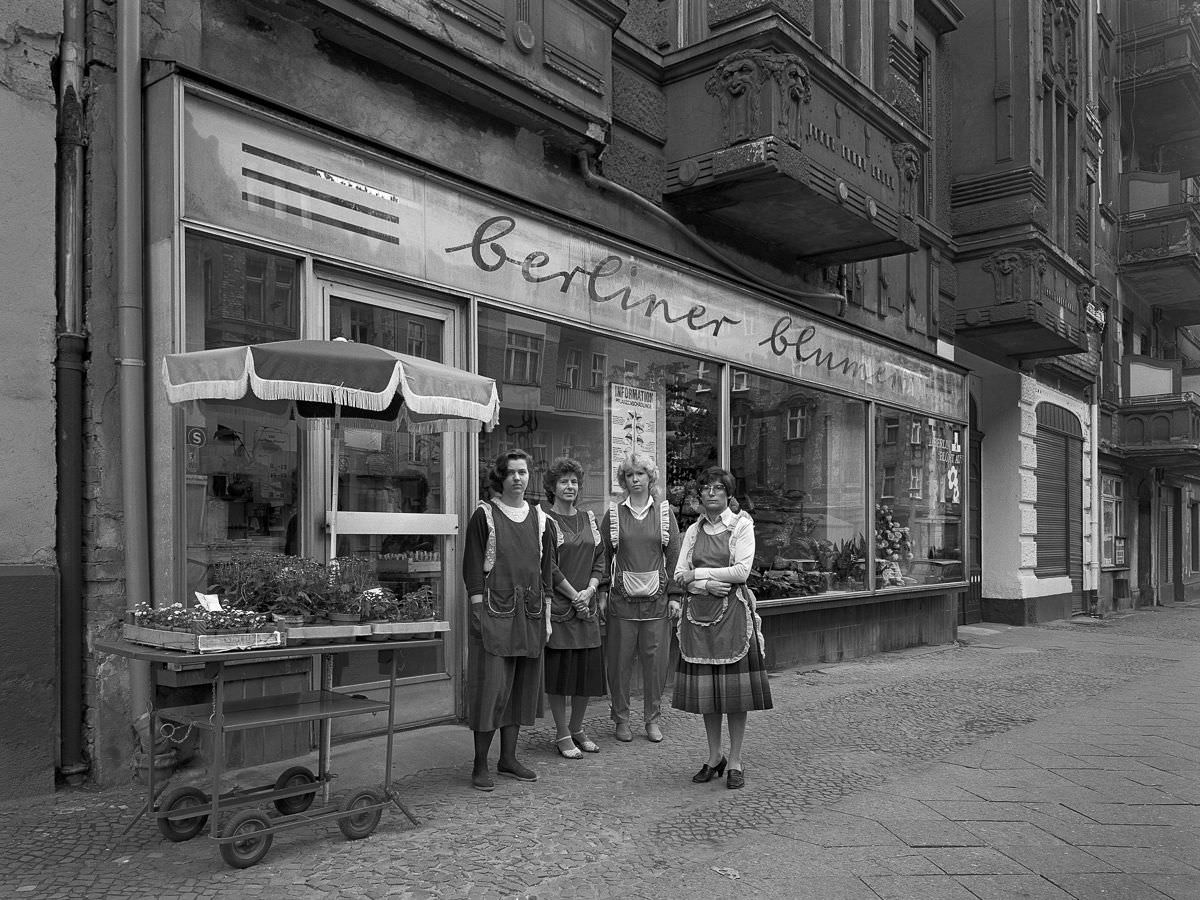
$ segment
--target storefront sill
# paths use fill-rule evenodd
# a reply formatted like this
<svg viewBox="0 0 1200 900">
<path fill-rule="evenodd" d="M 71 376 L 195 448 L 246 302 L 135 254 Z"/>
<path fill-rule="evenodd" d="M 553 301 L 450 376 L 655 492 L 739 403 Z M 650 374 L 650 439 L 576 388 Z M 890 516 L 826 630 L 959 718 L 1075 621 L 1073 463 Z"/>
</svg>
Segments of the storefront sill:
<svg viewBox="0 0 1200 900">
<path fill-rule="evenodd" d="M 895 588 L 873 592 L 828 592 L 807 597 L 789 598 L 778 598 L 757 602 L 757 608 L 761 615 L 770 616 L 801 610 L 863 605 L 886 602 L 898 598 L 908 598 L 916 596 L 929 596 L 966 590 L 967 582 L 955 582 L 946 584 L 914 586 L 903 588 Z"/>
</svg>

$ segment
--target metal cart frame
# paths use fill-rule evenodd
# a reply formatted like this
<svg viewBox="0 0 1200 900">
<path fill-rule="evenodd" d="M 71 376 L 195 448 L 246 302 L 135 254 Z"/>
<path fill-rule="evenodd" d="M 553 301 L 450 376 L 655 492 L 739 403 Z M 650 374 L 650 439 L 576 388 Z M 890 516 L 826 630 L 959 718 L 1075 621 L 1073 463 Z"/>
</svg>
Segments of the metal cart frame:
<svg viewBox="0 0 1200 900">
<path fill-rule="evenodd" d="M 207 795 L 195 785 L 184 785 L 156 797 L 153 763 L 148 766 L 148 802 L 124 831 L 128 832 L 145 813 L 152 813 L 163 835 L 171 841 L 186 841 L 203 830 L 205 821 L 227 864 L 241 869 L 255 864 L 267 854 L 275 833 L 335 819 L 347 839 L 361 839 L 374 831 L 386 807 L 394 805 L 416 826 L 421 825 L 390 786 L 394 737 L 397 654 L 422 642 L 395 641 L 307 645 L 201 654 L 145 646 L 122 640 L 96 642 L 98 650 L 149 663 L 151 704 L 149 723 L 152 746 L 162 720 L 212 733 L 212 789 Z M 222 794 L 226 734 L 251 728 L 317 721 L 320 725 L 317 774 L 299 766 L 286 769 L 274 784 Z M 387 711 L 386 756 L 382 791 L 358 790 L 337 806 L 330 803 L 331 722 L 332 718 Z M 225 664 L 304 657 L 320 657 L 320 689 L 241 700 L 227 700 L 225 689 Z M 334 654 L 364 652 L 387 654 L 389 666 L 387 703 L 338 693 L 332 689 Z M 212 703 L 159 708 L 154 704 L 160 667 L 189 665 L 202 664 L 213 690 Z M 249 807 L 272 802 L 280 815 L 276 818 Z M 221 827 L 220 812 L 247 806 Z M 321 806 L 310 812 L 309 807 L 318 792 L 322 795 Z"/>
</svg>

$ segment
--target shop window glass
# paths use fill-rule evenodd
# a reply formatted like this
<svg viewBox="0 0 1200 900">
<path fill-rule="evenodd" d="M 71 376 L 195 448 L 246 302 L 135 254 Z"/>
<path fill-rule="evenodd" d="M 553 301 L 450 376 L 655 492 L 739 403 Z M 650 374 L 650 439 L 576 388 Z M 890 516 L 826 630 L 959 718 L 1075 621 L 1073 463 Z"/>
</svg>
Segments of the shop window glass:
<svg viewBox="0 0 1200 900">
<path fill-rule="evenodd" d="M 883 589 L 963 580 L 962 549 L 962 498 L 964 487 L 963 426 L 908 412 L 882 408 L 877 410 L 875 461 L 876 491 L 873 536 L 876 559 L 876 589 Z M 896 472 L 907 473 L 907 490 L 897 494 Z M 897 440 L 900 433 L 914 438 L 903 444 Z"/>
<path fill-rule="evenodd" d="M 594 330 L 548 323 L 481 305 L 479 316 L 478 352 L 480 373 L 497 379 L 502 403 L 499 426 L 480 437 L 480 497 L 490 496 L 485 472 L 500 451 L 520 447 L 535 457 L 528 498 L 532 503 L 542 501 L 542 474 L 553 459 L 542 458 L 533 448 L 543 446 L 579 460 L 586 474 L 579 506 L 601 514 L 610 500 L 621 496 L 615 484 L 615 467 L 634 443 L 653 454 L 660 470 L 659 486 L 684 525 L 700 514 L 694 482 L 703 469 L 717 463 L 719 408 L 714 392 L 700 392 L 695 377 L 697 359 L 605 336 Z M 509 336 L 515 333 L 544 335 L 545 364 L 553 372 L 562 366 L 560 347 L 578 349 L 592 364 L 589 390 L 571 390 L 556 384 L 528 384 L 508 378 Z"/>
<path fill-rule="evenodd" d="M 296 423 L 286 417 L 208 401 L 184 405 L 184 530 L 187 591 L 205 591 L 212 582 L 212 567 L 243 552 L 258 551 L 297 553 L 295 520 L 298 494 L 298 432 Z M 185 240 L 185 350 L 199 350 L 299 337 L 300 308 L 298 259 L 192 233 Z"/>
<path fill-rule="evenodd" d="M 756 556 L 751 585 L 761 600 L 802 597 L 834 591 L 864 590 L 867 586 L 864 560 L 868 530 L 866 514 L 866 403 L 749 372 L 746 391 L 731 395 L 731 416 L 747 418 L 746 443 L 731 447 L 730 467 L 739 484 L 738 501 L 755 518 Z M 797 408 L 805 410 L 807 441 L 794 441 Z"/>
</svg>

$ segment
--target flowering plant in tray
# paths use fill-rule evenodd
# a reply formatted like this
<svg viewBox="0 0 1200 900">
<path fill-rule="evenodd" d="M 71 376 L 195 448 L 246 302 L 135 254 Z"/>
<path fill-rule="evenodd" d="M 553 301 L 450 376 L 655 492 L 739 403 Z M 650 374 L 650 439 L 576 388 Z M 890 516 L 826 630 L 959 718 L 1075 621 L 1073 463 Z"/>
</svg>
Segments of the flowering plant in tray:
<svg viewBox="0 0 1200 900">
<path fill-rule="evenodd" d="M 147 603 L 141 603 L 130 612 L 133 624 L 147 627 L 201 634 L 226 633 L 243 633 L 264 630 L 268 622 L 268 616 L 262 613 L 238 609 L 227 609 L 208 611 L 198 606 L 187 606 L 177 603 L 156 608 Z"/>
</svg>

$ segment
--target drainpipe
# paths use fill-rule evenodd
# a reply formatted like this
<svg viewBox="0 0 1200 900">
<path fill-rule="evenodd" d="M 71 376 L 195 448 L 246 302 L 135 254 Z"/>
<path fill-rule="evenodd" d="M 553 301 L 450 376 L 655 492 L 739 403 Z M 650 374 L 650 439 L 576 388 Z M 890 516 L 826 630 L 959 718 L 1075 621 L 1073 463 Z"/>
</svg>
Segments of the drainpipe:
<svg viewBox="0 0 1200 900">
<path fill-rule="evenodd" d="M 117 178 L 116 223 L 118 363 L 123 518 L 125 525 L 125 569 L 127 609 L 150 600 L 148 521 L 146 470 L 145 346 L 143 328 L 143 218 L 140 25 L 140 0 L 117 0 L 117 41 L 116 170 Z M 130 707 L 135 718 L 149 709 L 149 675 L 147 663 L 130 662 Z"/>
<path fill-rule="evenodd" d="M 89 769 L 83 752 L 83 589 L 82 530 L 83 480 L 83 388 L 87 344 L 83 321 L 83 166 L 85 138 L 81 97 L 84 0 L 65 0 L 63 33 L 58 70 L 57 187 L 56 207 L 57 261 L 56 452 L 57 485 L 56 537 L 60 590 L 60 773 L 69 783 L 78 784 Z"/>
</svg>

